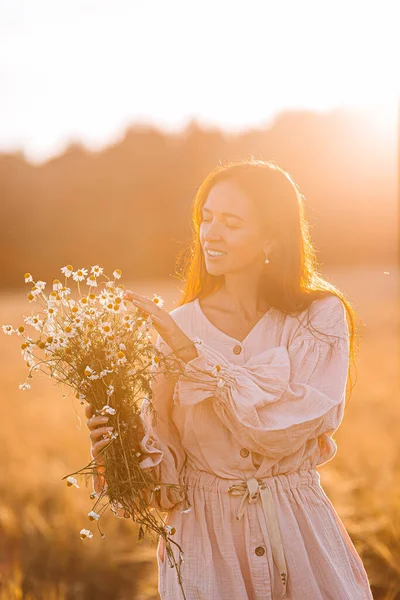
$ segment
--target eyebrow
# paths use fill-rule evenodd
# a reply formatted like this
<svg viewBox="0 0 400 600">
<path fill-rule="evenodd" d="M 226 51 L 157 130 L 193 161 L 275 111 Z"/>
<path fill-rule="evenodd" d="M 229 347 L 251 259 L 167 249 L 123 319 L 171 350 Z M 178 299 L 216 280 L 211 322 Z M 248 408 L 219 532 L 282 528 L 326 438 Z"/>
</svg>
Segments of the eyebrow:
<svg viewBox="0 0 400 600">
<path fill-rule="evenodd" d="M 242 221 L 244 221 L 245 220 L 241 217 L 233 213 L 227 212 L 222 212 L 221 214 L 225 216 L 229 216 L 233 217 Z M 205 207 L 204 206 L 202 210 L 208 212 L 213 212 L 211 211 Z"/>
</svg>

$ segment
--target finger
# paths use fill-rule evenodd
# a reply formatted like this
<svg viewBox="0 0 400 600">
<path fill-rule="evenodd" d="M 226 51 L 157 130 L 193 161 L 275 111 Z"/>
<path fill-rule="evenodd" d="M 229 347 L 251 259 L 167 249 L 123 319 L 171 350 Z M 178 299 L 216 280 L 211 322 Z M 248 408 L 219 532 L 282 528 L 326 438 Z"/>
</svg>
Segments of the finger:
<svg viewBox="0 0 400 600">
<path fill-rule="evenodd" d="M 130 290 L 124 290 L 123 296 L 125 300 L 132 301 L 130 302 L 139 301 L 145 301 L 149 299 L 146 296 L 138 294 Z"/>
<path fill-rule="evenodd" d="M 90 430 L 93 430 L 103 425 L 103 426 L 108 422 L 109 418 L 110 417 L 104 416 L 96 416 L 98 417 L 94 417 L 90 418 L 87 422 L 87 425 Z"/>
<path fill-rule="evenodd" d="M 135 293 L 128 289 L 125 289 L 123 293 L 124 298 L 131 299 L 129 298 L 133 297 L 134 294 Z"/>
<path fill-rule="evenodd" d="M 89 418 L 93 416 L 93 405 L 90 403 L 86 405 L 85 410 L 85 416 Z"/>
<path fill-rule="evenodd" d="M 110 443 L 110 440 L 102 440 L 92 444 L 92 454 L 93 458 L 97 458 L 98 455 L 102 449 Z"/>
<path fill-rule="evenodd" d="M 100 428 L 92 429 L 92 430 L 89 436 L 91 439 L 92 440 L 96 440 L 102 437 L 102 435 L 108 432 L 113 430 L 113 427 L 98 427 Z"/>
<path fill-rule="evenodd" d="M 149 300 L 144 301 L 138 300 L 132 300 L 133 305 L 137 308 L 139 312 L 143 311 L 145 313 L 151 315 L 159 314 L 161 311 L 160 312 L 160 307 L 157 307 L 153 301 Z"/>
<path fill-rule="evenodd" d="M 131 290 L 124 290 L 124 295 L 128 296 L 130 299 L 132 298 L 140 300 L 144 300 L 147 299 L 147 296 L 139 294 Z"/>
</svg>

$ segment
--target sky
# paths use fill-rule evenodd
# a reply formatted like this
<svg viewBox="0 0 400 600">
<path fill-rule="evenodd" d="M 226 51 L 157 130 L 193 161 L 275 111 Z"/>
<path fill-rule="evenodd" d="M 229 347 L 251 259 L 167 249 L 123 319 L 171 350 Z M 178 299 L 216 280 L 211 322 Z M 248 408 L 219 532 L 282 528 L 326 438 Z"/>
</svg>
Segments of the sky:
<svg viewBox="0 0 400 600">
<path fill-rule="evenodd" d="M 395 15 L 396 1 L 318 1 L 184 0 L 0 0 L 0 152 L 23 150 L 28 160 L 37 164 L 63 151 L 69 143 L 79 141 L 94 151 L 119 140 L 127 126 L 140 122 L 154 125 L 169 131 L 181 131 L 192 118 L 207 126 L 218 126 L 233 132 L 249 127 L 271 125 L 275 116 L 284 110 L 303 109 L 326 111 L 338 107 L 375 106 L 384 127 L 394 126 L 400 94 L 400 38 Z"/>
</svg>

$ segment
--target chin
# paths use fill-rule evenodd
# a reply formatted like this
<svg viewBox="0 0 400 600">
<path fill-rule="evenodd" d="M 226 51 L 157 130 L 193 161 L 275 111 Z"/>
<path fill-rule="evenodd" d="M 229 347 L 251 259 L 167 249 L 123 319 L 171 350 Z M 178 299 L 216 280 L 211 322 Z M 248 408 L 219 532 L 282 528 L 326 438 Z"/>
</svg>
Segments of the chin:
<svg viewBox="0 0 400 600">
<path fill-rule="evenodd" d="M 222 268 L 222 266 L 213 265 L 207 264 L 207 261 L 206 264 L 205 264 L 207 272 L 213 275 L 224 275 L 226 272 L 226 268 Z"/>
</svg>

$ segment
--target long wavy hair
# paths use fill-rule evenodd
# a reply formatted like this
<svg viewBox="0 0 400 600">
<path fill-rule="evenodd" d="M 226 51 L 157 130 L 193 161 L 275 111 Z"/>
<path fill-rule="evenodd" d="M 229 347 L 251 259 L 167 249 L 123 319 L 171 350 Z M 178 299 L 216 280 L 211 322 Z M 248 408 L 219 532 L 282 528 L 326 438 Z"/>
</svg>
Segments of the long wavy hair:
<svg viewBox="0 0 400 600">
<path fill-rule="evenodd" d="M 203 298 L 215 291 L 222 285 L 224 279 L 223 275 L 212 275 L 207 271 L 203 252 L 200 241 L 200 224 L 202 220 L 202 208 L 212 187 L 218 182 L 225 180 L 233 181 L 256 205 L 265 235 L 273 244 L 268 256 L 270 261 L 264 270 L 261 283 L 261 293 L 268 304 L 289 315 L 296 317 L 301 312 L 309 308 L 314 300 L 331 295 L 337 295 L 345 306 L 349 336 L 349 352 L 348 387 L 347 392 L 351 392 L 357 379 L 356 357 L 359 351 L 359 336 L 356 324 L 360 319 L 353 307 L 338 288 L 324 278 L 320 272 L 304 209 L 304 197 L 291 176 L 273 161 L 265 161 L 252 158 L 220 164 L 209 173 L 199 187 L 192 206 L 192 241 L 178 253 L 176 274 L 184 283 L 178 307 L 197 298 Z M 355 369 L 356 377 L 352 378 L 352 365 Z M 348 393 L 346 404 L 351 399 Z"/>
</svg>

